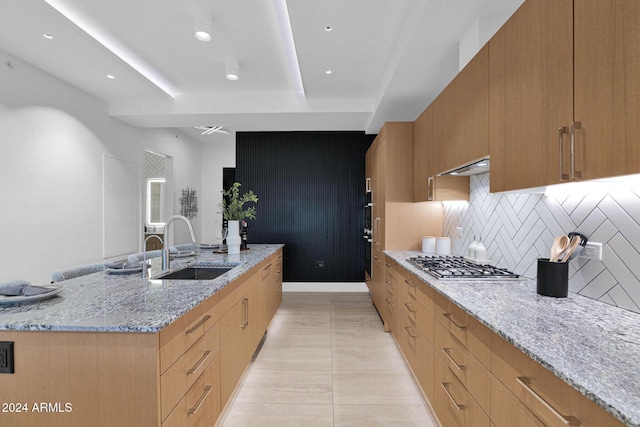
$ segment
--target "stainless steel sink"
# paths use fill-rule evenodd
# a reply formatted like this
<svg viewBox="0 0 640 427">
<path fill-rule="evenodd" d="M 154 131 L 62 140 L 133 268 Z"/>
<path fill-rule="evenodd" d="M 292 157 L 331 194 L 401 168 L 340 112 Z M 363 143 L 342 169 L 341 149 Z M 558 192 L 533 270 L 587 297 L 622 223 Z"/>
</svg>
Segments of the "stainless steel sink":
<svg viewBox="0 0 640 427">
<path fill-rule="evenodd" d="M 235 267 L 219 267 L 197 266 L 192 266 L 156 277 L 159 279 L 195 280 L 212 280 L 229 271 Z"/>
</svg>

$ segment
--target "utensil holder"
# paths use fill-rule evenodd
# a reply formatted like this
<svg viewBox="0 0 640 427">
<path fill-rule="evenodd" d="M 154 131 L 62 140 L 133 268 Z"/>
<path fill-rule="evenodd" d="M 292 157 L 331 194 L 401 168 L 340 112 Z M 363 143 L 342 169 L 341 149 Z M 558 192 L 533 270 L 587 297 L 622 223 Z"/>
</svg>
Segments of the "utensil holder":
<svg viewBox="0 0 640 427">
<path fill-rule="evenodd" d="M 568 262 L 551 262 L 549 259 L 539 258 L 537 268 L 537 293 L 540 295 L 561 298 L 566 298 L 568 294 Z"/>
</svg>

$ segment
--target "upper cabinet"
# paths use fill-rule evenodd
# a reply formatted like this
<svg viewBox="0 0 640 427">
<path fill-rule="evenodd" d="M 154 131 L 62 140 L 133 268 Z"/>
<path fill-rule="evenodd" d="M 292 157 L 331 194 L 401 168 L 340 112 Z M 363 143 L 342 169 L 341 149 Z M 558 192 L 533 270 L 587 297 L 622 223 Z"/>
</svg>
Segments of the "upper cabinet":
<svg viewBox="0 0 640 427">
<path fill-rule="evenodd" d="M 414 145 L 414 154 L 413 158 L 414 164 L 414 202 L 454 200 L 469 200 L 469 177 L 436 176 L 434 160 L 434 105 L 432 104 L 415 120 L 413 129 Z"/>
<path fill-rule="evenodd" d="M 638 144 L 640 105 L 640 53 L 637 47 L 640 42 L 640 6 L 636 0 L 602 1 L 587 1 L 527 0 L 489 42 L 489 104 L 491 164 L 490 185 L 493 192 L 528 188 L 584 179 L 592 179 L 640 172 L 640 150 Z"/>
<path fill-rule="evenodd" d="M 598 1 L 574 0 L 574 122 L 581 125 L 575 129 L 575 179 L 589 179 L 636 173 L 640 171 L 640 1 L 634 0 Z"/>
<path fill-rule="evenodd" d="M 486 44 L 434 101 L 434 133 L 435 145 L 434 150 L 435 172 L 439 174 L 489 156 L 489 113 L 488 109 L 489 101 L 489 85 L 488 48 Z"/>
</svg>

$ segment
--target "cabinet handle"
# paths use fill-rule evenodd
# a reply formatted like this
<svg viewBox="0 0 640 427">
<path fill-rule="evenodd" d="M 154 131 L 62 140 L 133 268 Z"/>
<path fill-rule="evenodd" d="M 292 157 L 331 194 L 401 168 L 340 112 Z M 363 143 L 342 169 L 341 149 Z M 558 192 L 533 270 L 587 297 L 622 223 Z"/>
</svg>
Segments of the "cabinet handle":
<svg viewBox="0 0 640 427">
<path fill-rule="evenodd" d="M 371 192 L 371 178 L 366 178 L 365 183 L 365 191 L 367 192 Z"/>
<path fill-rule="evenodd" d="M 249 323 L 249 313 L 248 315 L 249 310 L 248 307 L 249 301 L 246 297 L 242 300 L 243 316 L 244 320 L 240 325 L 243 329 L 247 327 Z"/>
<path fill-rule="evenodd" d="M 410 286 L 415 288 L 416 286 L 416 284 L 413 284 L 411 280 L 409 279 L 405 279 L 405 283 L 406 283 Z"/>
<path fill-rule="evenodd" d="M 198 401 L 196 403 L 195 407 L 191 408 L 188 409 L 188 413 L 189 415 L 196 414 L 196 413 L 200 408 L 211 391 L 213 387 L 211 386 L 206 386 L 202 395 Z"/>
<path fill-rule="evenodd" d="M 384 300 L 387 302 L 388 306 L 392 307 L 395 305 L 391 303 L 394 302 L 391 299 L 387 298 Z"/>
<path fill-rule="evenodd" d="M 572 122 L 570 126 L 570 154 L 571 166 L 570 179 L 575 180 L 577 174 L 581 176 L 581 172 L 576 173 L 575 166 L 575 129 L 581 129 L 581 122 Z"/>
<path fill-rule="evenodd" d="M 377 244 L 377 230 L 378 218 L 374 218 L 374 220 L 372 230 L 372 240 L 373 244 Z M 375 256 L 373 257 L 377 260 L 378 259 L 377 256 Z"/>
<path fill-rule="evenodd" d="M 196 363 L 194 367 L 193 367 L 186 371 L 188 375 L 193 374 L 198 371 L 199 368 L 210 355 L 211 351 L 208 350 L 203 353 L 203 355 L 200 360 Z"/>
<path fill-rule="evenodd" d="M 427 201 L 433 201 L 434 199 L 434 193 L 433 188 L 434 178 L 433 176 L 429 176 L 427 182 Z"/>
<path fill-rule="evenodd" d="M 405 306 L 408 310 L 410 312 L 413 314 L 417 313 L 416 312 L 415 308 L 414 310 L 410 303 L 406 303 L 404 304 Z"/>
<path fill-rule="evenodd" d="M 263 271 L 267 271 L 270 267 L 271 269 L 272 264 L 270 263 L 263 269 Z"/>
<path fill-rule="evenodd" d="M 466 327 L 458 324 L 452 319 L 452 314 L 450 313 L 443 313 L 443 316 L 447 318 L 451 324 L 452 324 L 458 329 L 462 331 L 466 330 Z"/>
<path fill-rule="evenodd" d="M 460 365 L 452 358 L 451 354 L 450 354 L 452 350 L 449 348 L 442 348 L 442 350 L 450 361 L 451 361 L 458 370 L 466 370 L 466 366 L 464 365 Z"/>
<path fill-rule="evenodd" d="M 187 329 L 186 333 L 189 334 L 196 332 L 198 328 L 211 318 L 211 315 L 205 315 L 198 323 L 188 330 Z"/>
<path fill-rule="evenodd" d="M 568 176 L 564 174 L 563 163 L 563 135 L 569 133 L 569 129 L 565 126 L 563 126 L 558 128 L 559 148 L 559 175 L 560 181 L 564 181 L 568 179 Z"/>
<path fill-rule="evenodd" d="M 565 425 L 581 425 L 580 421 L 576 418 L 572 416 L 565 416 L 561 414 L 550 404 L 541 396 L 535 391 L 531 387 L 532 382 L 529 378 L 525 377 L 516 377 L 517 382 L 528 392 L 534 397 L 546 408 Z"/>
<path fill-rule="evenodd" d="M 413 334 L 412 335 L 413 328 L 407 326 L 407 327 L 404 328 L 406 332 L 411 339 L 414 339 L 418 336 Z"/>
<path fill-rule="evenodd" d="M 388 268 L 393 268 L 393 265 L 389 263 L 385 263 L 385 266 Z"/>
<path fill-rule="evenodd" d="M 442 386 L 450 400 L 453 403 L 457 410 L 464 410 L 465 406 L 457 403 L 449 391 L 450 384 L 448 383 L 441 383 Z"/>
</svg>

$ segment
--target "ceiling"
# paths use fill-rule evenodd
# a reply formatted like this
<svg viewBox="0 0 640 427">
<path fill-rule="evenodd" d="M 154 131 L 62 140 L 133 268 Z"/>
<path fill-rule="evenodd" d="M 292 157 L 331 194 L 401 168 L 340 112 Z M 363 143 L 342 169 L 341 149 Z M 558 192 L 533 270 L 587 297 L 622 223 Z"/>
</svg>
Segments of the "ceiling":
<svg viewBox="0 0 640 427">
<path fill-rule="evenodd" d="M 524 0 L 108 0 L 0 0 L 0 48 L 11 55 L 2 62 L 10 61 L 13 55 L 103 100 L 109 106 L 109 115 L 138 127 L 178 128 L 204 141 L 210 141 L 216 134 L 203 136 L 193 126 L 222 126 L 231 132 L 248 131 L 353 130 L 377 133 L 385 121 L 414 120 L 458 72 L 460 40 L 468 39 L 474 24 L 492 16 L 488 30 L 492 35 Z M 213 39 L 208 42 L 197 41 L 193 35 L 194 16 L 211 15 Z M 229 81 L 224 76 L 226 59 L 236 59 L 239 64 L 239 81 Z"/>
</svg>

